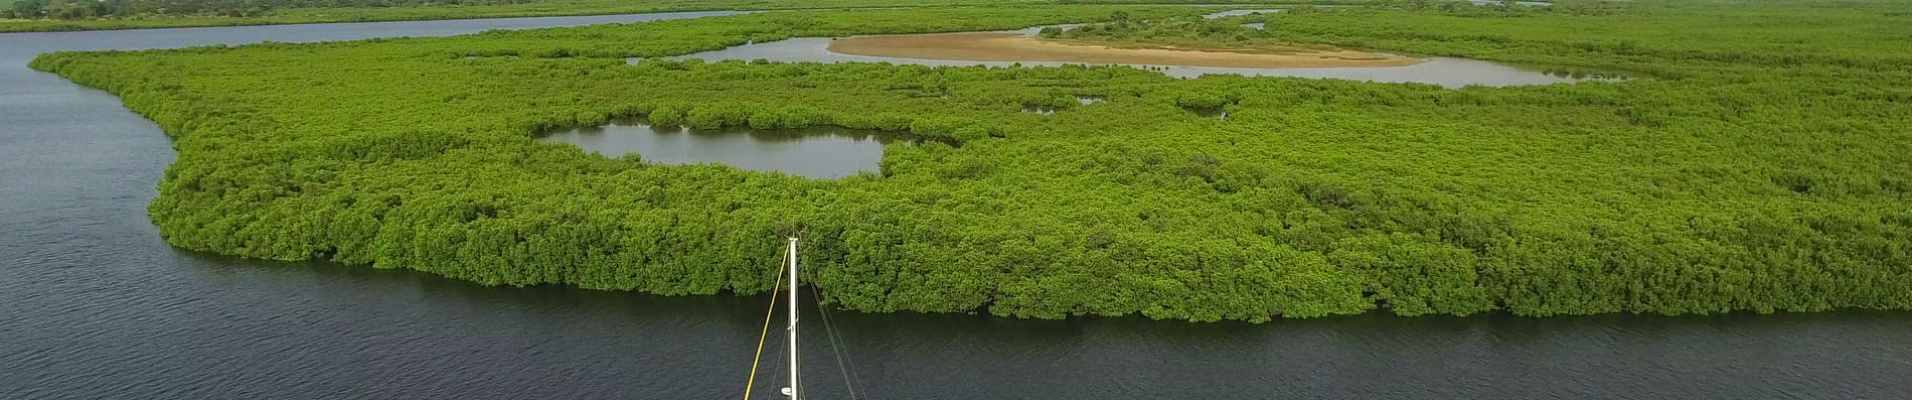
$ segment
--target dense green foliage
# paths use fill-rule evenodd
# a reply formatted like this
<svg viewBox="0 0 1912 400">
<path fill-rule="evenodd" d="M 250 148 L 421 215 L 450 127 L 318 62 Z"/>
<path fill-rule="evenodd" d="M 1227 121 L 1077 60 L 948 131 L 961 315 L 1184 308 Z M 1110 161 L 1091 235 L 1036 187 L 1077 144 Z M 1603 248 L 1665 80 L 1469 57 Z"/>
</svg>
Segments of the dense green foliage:
<svg viewBox="0 0 1912 400">
<path fill-rule="evenodd" d="M 1902 46 L 1912 26 L 1906 6 L 1846 3 L 1639 5 L 1600 15 L 1529 13 L 1489 16 L 1406 10 L 1351 10 L 1266 17 L 1271 34 L 1285 40 L 1632 72 L 1632 81 L 1493 88 L 1221 76 L 1187 80 L 1121 67 L 1003 68 L 650 60 L 631 66 L 618 57 L 680 54 L 785 37 L 991 29 L 1108 19 L 1114 8 L 1097 6 L 939 9 L 765 14 L 440 38 L 43 55 L 32 65 L 114 93 L 177 137 L 178 157 L 149 210 L 168 242 L 189 249 L 270 259 L 321 259 L 423 271 L 490 284 L 556 284 L 670 294 L 753 293 L 770 287 L 784 234 L 806 238 L 805 277 L 837 305 L 867 311 L 985 312 L 1020 317 L 1132 314 L 1198 320 L 1306 317 L 1384 309 L 1405 315 L 1505 310 L 1524 315 L 1912 308 L 1912 57 Z M 658 122 L 694 125 L 839 126 L 906 130 L 959 142 L 890 145 L 878 173 L 825 182 L 718 166 L 665 166 L 597 156 L 532 138 L 549 128 L 644 114 Z M 1190 8 L 1123 8 L 1133 19 L 1192 14 Z M 1064 108 L 1051 116 L 1019 112 L 1025 104 Z M 1230 111 L 1225 121 L 1189 111 L 1214 106 Z M 1093 106 L 1074 105 L 1075 94 L 1106 98 Z"/>
</svg>

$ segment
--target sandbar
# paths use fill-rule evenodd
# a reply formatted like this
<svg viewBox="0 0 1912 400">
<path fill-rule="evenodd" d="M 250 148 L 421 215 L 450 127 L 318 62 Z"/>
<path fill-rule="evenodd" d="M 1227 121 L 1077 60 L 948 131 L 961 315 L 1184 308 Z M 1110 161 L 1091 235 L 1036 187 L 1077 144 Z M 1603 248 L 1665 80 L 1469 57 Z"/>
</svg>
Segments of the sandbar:
<svg viewBox="0 0 1912 400">
<path fill-rule="evenodd" d="M 1326 67 L 1383 67 L 1413 65 L 1423 60 L 1395 55 L 1340 49 L 1323 49 L 1296 47 L 1253 49 L 1201 50 L 1168 47 L 1132 48 L 1046 39 L 1015 33 L 996 32 L 976 33 L 958 33 L 862 36 L 833 40 L 827 48 L 833 52 L 867 56 L 966 61 L 1034 62 L 1040 61 L 1094 64 L 1132 64 L 1240 68 Z"/>
</svg>

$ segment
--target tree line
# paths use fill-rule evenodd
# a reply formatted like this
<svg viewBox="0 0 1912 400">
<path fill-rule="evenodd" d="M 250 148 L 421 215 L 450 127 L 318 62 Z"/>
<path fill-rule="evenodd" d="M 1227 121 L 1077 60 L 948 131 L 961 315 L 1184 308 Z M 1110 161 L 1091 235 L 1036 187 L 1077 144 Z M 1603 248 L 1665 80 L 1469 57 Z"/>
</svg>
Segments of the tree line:
<svg viewBox="0 0 1912 400">
<path fill-rule="evenodd" d="M 0 18 L 72 21 L 137 19 L 160 26 L 205 26 L 207 21 L 193 21 L 180 18 L 211 17 L 251 19 L 259 24 L 308 22 L 305 18 L 325 18 L 329 10 L 352 9 L 354 18 L 373 20 L 401 20 L 560 15 L 577 15 L 706 10 L 820 9 L 854 7 L 898 7 L 1017 4 L 1024 2 L 1005 0 L 782 0 L 756 1 L 726 0 L 570 0 L 560 1 L 538 0 L 13 0 L 0 9 Z M 1205 1 L 1183 0 L 1151 0 L 1147 1 L 1101 0 L 1082 1 L 1056 0 L 1057 4 L 1108 4 L 1131 3 L 1162 4 L 1176 3 L 1215 4 Z M 1349 4 L 1370 2 L 1366 0 L 1298 0 L 1287 4 Z M 61 25 L 95 29 L 121 29 L 116 25 L 98 23 L 83 25 Z M 311 12 L 282 15 L 282 10 L 306 10 Z M 352 20 L 320 19 L 332 22 Z"/>
<path fill-rule="evenodd" d="M 518 4 L 534 2 L 539 0 L 14 0 L 10 6 L 0 11 L 0 18 L 81 20 L 94 18 L 160 15 L 212 15 L 232 17 L 255 17 L 264 15 L 271 10 L 289 8 L 358 8 Z"/>
</svg>

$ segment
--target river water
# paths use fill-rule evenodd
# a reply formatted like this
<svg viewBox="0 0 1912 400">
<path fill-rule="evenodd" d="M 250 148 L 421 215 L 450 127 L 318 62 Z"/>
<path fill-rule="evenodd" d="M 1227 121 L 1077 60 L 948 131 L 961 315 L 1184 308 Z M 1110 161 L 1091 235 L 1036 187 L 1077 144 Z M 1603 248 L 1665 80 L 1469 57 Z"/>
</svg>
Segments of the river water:
<svg viewBox="0 0 1912 400">
<path fill-rule="evenodd" d="M 596 398 L 684 399 L 733 397 L 741 391 L 764 312 L 765 297 L 663 297 L 561 288 L 493 288 L 412 273 L 314 263 L 273 263 L 204 255 L 171 249 L 159 237 L 143 210 L 174 151 L 154 124 L 122 108 L 116 98 L 23 66 L 36 53 L 59 49 L 128 49 L 261 41 L 305 41 L 454 34 L 486 30 L 711 15 L 689 14 L 243 27 L 0 35 L 0 399 L 150 399 L 381 398 L 461 399 Z M 831 313 L 861 387 L 870 398 L 1116 399 L 1127 398 L 1907 398 L 1912 382 L 1912 313 L 1839 312 L 1806 315 L 1658 317 L 1624 315 L 1530 319 L 1501 316 L 1405 318 L 1373 315 L 1264 324 L 1159 322 L 1128 318 L 1029 321 L 962 315 Z M 805 384 L 813 398 L 842 398 L 847 393 L 816 308 L 806 317 Z M 769 365 L 765 374 L 782 377 L 780 366 Z M 774 384 L 765 382 L 756 393 L 774 393 Z"/>
</svg>

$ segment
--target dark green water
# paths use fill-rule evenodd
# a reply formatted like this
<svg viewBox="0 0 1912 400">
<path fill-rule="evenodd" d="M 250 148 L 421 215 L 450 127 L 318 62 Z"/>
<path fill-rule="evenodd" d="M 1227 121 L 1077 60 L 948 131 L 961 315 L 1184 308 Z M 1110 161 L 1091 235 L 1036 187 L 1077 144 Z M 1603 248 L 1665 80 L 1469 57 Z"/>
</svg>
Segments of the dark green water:
<svg viewBox="0 0 1912 400">
<path fill-rule="evenodd" d="M 273 263 L 208 256 L 172 249 L 159 239 L 143 210 L 174 151 L 154 124 L 124 109 L 114 97 L 23 66 L 36 53 L 61 49 L 149 48 L 261 41 L 305 41 L 458 34 L 477 31 L 705 15 L 691 14 L 313 25 L 0 35 L 0 399 L 676 399 L 733 398 L 741 392 L 765 306 L 765 297 L 665 297 L 559 288 L 491 288 L 418 274 L 315 263 Z M 1503 316 L 1400 318 L 1378 315 L 1252 324 L 1198 324 L 1122 318 L 1029 321 L 962 315 L 832 313 L 831 319 L 869 398 L 900 399 L 1577 398 L 1776 398 L 1901 399 L 1912 391 L 1912 313 L 1838 312 L 1808 315 L 1651 317 L 1613 316 L 1524 319 Z M 806 306 L 805 386 L 814 399 L 843 398 L 846 393 L 817 310 Z M 775 393 L 768 381 L 756 393 Z"/>
</svg>

